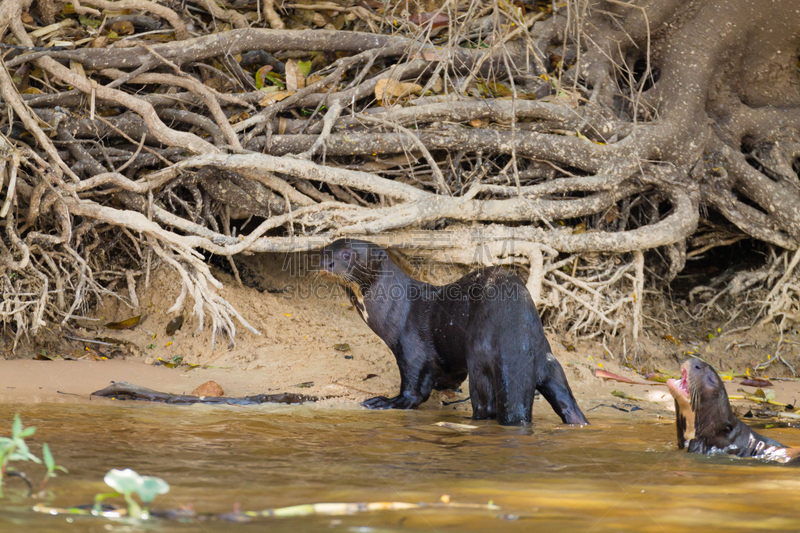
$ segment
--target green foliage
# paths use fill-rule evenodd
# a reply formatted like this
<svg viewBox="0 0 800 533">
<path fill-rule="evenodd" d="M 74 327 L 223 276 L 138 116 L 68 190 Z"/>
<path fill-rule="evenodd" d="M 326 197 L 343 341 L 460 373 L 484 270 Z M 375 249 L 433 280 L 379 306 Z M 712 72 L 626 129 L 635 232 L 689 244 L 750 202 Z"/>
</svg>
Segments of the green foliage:
<svg viewBox="0 0 800 533">
<path fill-rule="evenodd" d="M 127 503 L 129 516 L 135 518 L 147 518 L 147 506 L 143 511 L 141 507 L 133 498 L 133 494 L 137 495 L 141 502 L 148 506 L 156 496 L 169 492 L 170 488 L 169 484 L 160 478 L 151 476 L 142 476 L 131 469 L 119 470 L 114 468 L 105 475 L 104 482 L 117 492 L 98 494 L 95 498 L 95 513 L 101 513 L 101 502 L 108 497 L 123 496 Z"/>
<path fill-rule="evenodd" d="M 40 490 L 43 488 L 47 481 L 51 478 L 57 477 L 56 469 L 68 474 L 68 470 L 64 467 L 56 464 L 51 452 L 47 443 L 42 444 L 42 458 L 47 469 L 47 471 L 40 485 Z"/>
<path fill-rule="evenodd" d="M 32 427 L 24 428 L 19 415 L 15 414 L 12 426 L 12 437 L 0 437 L 0 497 L 2 497 L 2 486 L 4 477 L 10 469 L 9 463 L 13 461 L 29 461 L 38 464 L 42 464 L 42 460 L 31 452 L 25 440 L 35 434 L 36 428 Z M 63 467 L 56 465 L 49 447 L 45 442 L 42 447 L 42 454 L 47 471 L 40 486 L 41 491 L 49 478 L 56 477 L 55 470 L 68 471 Z"/>
<path fill-rule="evenodd" d="M 304 77 L 308 77 L 310 75 L 312 66 L 312 61 L 299 61 L 298 60 L 297 65 L 300 71 Z"/>
</svg>

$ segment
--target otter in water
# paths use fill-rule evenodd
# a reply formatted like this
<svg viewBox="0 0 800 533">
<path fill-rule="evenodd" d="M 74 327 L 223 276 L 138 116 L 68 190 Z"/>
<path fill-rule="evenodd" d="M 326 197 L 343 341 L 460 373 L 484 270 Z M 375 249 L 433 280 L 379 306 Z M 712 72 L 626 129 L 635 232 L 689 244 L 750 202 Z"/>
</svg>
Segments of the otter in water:
<svg viewBox="0 0 800 533">
<path fill-rule="evenodd" d="M 794 462 L 800 455 L 800 449 L 787 447 L 776 441 L 758 434 L 738 419 L 732 411 L 723 382 L 712 367 L 699 359 L 694 358 L 685 362 L 681 367 L 681 380 L 667 379 L 667 386 L 675 401 L 677 434 L 679 449 L 686 449 L 691 453 L 709 454 L 714 453 L 726 453 L 743 457 L 755 457 L 778 462 Z"/>
<path fill-rule="evenodd" d="M 576 403 L 562 368 L 553 355 L 533 302 L 525 285 L 518 276 L 502 268 L 488 268 L 474 272 L 449 285 L 434 286 L 409 277 L 393 262 L 382 248 L 370 242 L 341 238 L 323 249 L 321 273 L 344 287 L 362 319 L 388 346 L 395 356 L 401 375 L 400 393 L 393 398 L 377 397 L 366 400 L 361 404 L 371 409 L 412 409 L 426 401 L 433 390 L 457 388 L 469 375 L 469 391 L 475 420 L 496 418 L 501 425 L 529 424 L 535 391 L 539 391 L 566 424 L 589 424 Z"/>
</svg>

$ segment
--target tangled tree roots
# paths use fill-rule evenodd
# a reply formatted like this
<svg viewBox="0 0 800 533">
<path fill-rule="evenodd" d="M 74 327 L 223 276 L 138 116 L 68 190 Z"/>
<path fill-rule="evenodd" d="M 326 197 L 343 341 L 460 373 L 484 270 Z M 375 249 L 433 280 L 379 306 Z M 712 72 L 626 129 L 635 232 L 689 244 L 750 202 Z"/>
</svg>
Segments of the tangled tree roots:
<svg viewBox="0 0 800 533">
<path fill-rule="evenodd" d="M 800 82 L 797 69 L 800 27 L 796 0 L 753 2 L 749 0 L 570 0 L 555 12 L 537 3 L 523 11 L 510 3 L 450 0 L 431 11 L 408 9 L 409 2 L 317 4 L 259 3 L 265 10 L 242 13 L 205 2 L 155 4 L 146 0 L 72 2 L 77 15 L 56 15 L 52 1 L 41 0 L 29 14 L 30 0 L 0 0 L 0 33 L 4 38 L 4 68 L 0 70 L 2 105 L 0 235 L 0 315 L 6 331 L 35 333 L 49 321 L 67 323 L 105 292 L 136 304 L 136 284 L 158 260 L 179 271 L 184 288 L 173 310 L 181 309 L 190 294 L 200 323 L 210 314 L 213 330 L 234 339 L 234 318 L 253 329 L 216 291 L 219 286 L 200 252 L 228 256 L 251 252 L 288 252 L 317 247 L 338 236 L 366 237 L 396 249 L 426 251 L 435 259 L 464 263 L 520 263 L 530 268 L 529 289 L 552 323 L 586 337 L 627 329 L 635 340 L 640 333 L 646 257 L 665 258 L 662 279 L 672 280 L 691 256 L 748 236 L 784 250 L 796 250 L 800 241 Z M 768 270 L 740 281 L 743 287 L 772 283 L 765 307 L 766 318 L 797 319 L 797 256 L 777 259 Z M 100 10 L 132 9 L 136 34 L 113 43 Z M 727 220 L 738 232 L 697 235 L 700 216 Z M 150 33 L 175 35 L 171 42 L 148 41 Z M 255 88 L 274 82 L 287 85 L 270 93 Z M 291 57 L 310 59 L 311 76 Z M 78 14 L 103 23 L 77 25 Z M 327 29 L 282 29 L 306 23 Z"/>
</svg>

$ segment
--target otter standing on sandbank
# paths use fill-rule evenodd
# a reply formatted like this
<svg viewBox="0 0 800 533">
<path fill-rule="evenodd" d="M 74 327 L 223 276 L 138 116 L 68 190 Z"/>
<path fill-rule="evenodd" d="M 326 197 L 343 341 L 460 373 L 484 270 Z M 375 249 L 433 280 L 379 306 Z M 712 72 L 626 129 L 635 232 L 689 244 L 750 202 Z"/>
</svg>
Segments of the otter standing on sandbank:
<svg viewBox="0 0 800 533">
<path fill-rule="evenodd" d="M 681 367 L 681 380 L 667 379 L 667 386 L 675 401 L 678 444 L 679 449 L 687 448 L 688 452 L 705 454 L 726 453 L 743 457 L 754 457 L 783 463 L 794 462 L 800 458 L 800 449 L 787 447 L 776 441 L 758 434 L 738 419 L 732 411 L 726 391 L 721 379 L 713 368 L 703 361 L 694 358 L 685 362 Z"/>
<path fill-rule="evenodd" d="M 488 268 L 474 272 L 449 285 L 434 286 L 406 276 L 380 246 L 364 241 L 339 239 L 323 249 L 321 273 L 344 287 L 357 311 L 374 332 L 384 340 L 395 356 L 401 375 L 400 395 L 392 398 L 377 397 L 366 400 L 361 404 L 371 409 L 413 409 L 428 399 L 432 390 L 457 388 L 469 374 L 469 387 L 474 419 L 496 418 L 501 425 L 518 425 L 530 422 L 534 393 L 538 390 L 564 422 L 571 424 L 589 424 L 577 404 L 560 365 L 553 355 L 533 302 L 525 285 L 518 276 L 502 268 Z"/>
</svg>

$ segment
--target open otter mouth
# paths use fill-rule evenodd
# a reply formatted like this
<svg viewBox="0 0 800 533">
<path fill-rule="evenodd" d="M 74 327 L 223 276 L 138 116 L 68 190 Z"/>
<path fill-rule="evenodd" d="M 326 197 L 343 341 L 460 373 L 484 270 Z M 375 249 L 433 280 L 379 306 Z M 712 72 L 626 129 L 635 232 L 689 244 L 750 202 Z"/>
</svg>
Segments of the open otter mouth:
<svg viewBox="0 0 800 533">
<path fill-rule="evenodd" d="M 668 379 L 666 384 L 672 395 L 677 398 L 679 393 L 688 400 L 690 398 L 687 371 L 683 366 L 681 369 L 681 380 Z"/>
</svg>

